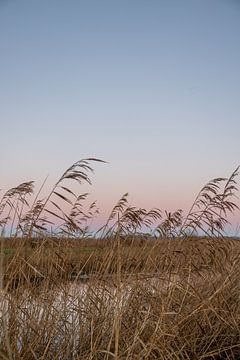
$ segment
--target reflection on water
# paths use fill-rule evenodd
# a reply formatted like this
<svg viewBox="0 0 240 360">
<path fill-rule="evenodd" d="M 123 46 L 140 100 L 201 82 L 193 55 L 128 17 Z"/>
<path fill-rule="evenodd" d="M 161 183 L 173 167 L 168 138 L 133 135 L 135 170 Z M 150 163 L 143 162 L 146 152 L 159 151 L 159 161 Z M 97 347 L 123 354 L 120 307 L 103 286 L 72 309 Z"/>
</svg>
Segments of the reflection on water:
<svg viewBox="0 0 240 360">
<path fill-rule="evenodd" d="M 157 292 L 168 292 L 170 287 L 177 283 L 178 279 L 174 276 L 163 278 L 144 275 L 146 276 L 131 278 L 127 280 L 120 282 L 108 279 L 99 281 L 95 279 L 89 279 L 88 283 L 77 282 L 61 284 L 61 285 L 52 290 L 39 291 L 37 296 L 30 291 L 11 293 L 2 292 L 0 304 L 1 328 L 1 337 L 3 337 L 7 329 L 12 328 L 16 329 L 18 334 L 17 338 L 18 348 L 21 349 L 25 340 L 34 333 L 45 329 L 44 336 L 54 338 L 56 344 L 64 340 L 67 332 L 76 346 L 87 327 L 88 329 L 93 319 L 94 318 L 108 318 L 111 322 L 117 312 L 123 312 L 129 305 L 132 300 L 147 291 L 148 295 Z"/>
</svg>

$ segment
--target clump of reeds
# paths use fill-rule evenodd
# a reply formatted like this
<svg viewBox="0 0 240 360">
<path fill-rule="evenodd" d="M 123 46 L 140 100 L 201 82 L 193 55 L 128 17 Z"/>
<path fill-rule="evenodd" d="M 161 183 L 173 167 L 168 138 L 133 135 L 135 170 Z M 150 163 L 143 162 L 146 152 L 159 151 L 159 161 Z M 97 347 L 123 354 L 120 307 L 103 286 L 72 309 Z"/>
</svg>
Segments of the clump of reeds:
<svg viewBox="0 0 240 360">
<path fill-rule="evenodd" d="M 233 197 L 237 191 L 237 168 L 229 178 L 216 178 L 202 188 L 187 215 L 180 210 L 171 213 L 155 208 L 149 211 L 129 205 L 128 194 L 124 194 L 112 211 L 105 225 L 101 227 L 95 236 L 91 231 L 90 224 L 99 212 L 95 202 L 84 208 L 88 194 L 77 194 L 71 189 L 70 181 L 90 183 L 89 175 L 92 171 L 91 162 L 101 160 L 89 158 L 76 163 L 66 170 L 45 199 L 40 199 L 40 191 L 31 204 L 34 183 L 30 181 L 9 190 L 2 197 L 0 205 L 2 239 L 1 244 L 0 355 L 3 359 L 150 359 L 238 359 L 240 351 L 239 335 L 240 327 L 239 278 L 240 274 L 240 243 L 235 239 L 230 239 L 224 235 L 228 214 L 238 209 Z M 60 220 L 61 224 L 57 226 L 54 236 L 49 234 L 49 226 L 54 225 L 54 219 Z M 69 212 L 63 211 L 62 203 L 69 204 Z"/>
</svg>

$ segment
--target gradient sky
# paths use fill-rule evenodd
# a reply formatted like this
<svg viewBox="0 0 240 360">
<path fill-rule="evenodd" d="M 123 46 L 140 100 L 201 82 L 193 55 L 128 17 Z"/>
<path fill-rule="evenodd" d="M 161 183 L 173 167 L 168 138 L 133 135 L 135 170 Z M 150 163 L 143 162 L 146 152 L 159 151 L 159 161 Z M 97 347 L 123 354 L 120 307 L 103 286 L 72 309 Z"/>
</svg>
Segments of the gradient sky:
<svg viewBox="0 0 240 360">
<path fill-rule="evenodd" d="M 109 161 L 107 165 L 97 165 L 91 191 L 103 212 L 108 211 L 125 192 L 129 191 L 131 204 L 148 208 L 155 206 L 170 210 L 180 208 L 187 209 L 200 188 L 213 177 L 228 176 L 240 162 L 240 1 L 224 0 L 74 0 L 0 0 L 0 109 L 1 133 L 0 150 L 1 172 L 0 188 L 6 189 L 27 180 L 36 180 L 38 185 L 50 173 L 49 184 L 53 183 L 70 164 L 82 158 L 93 156 Z"/>
</svg>

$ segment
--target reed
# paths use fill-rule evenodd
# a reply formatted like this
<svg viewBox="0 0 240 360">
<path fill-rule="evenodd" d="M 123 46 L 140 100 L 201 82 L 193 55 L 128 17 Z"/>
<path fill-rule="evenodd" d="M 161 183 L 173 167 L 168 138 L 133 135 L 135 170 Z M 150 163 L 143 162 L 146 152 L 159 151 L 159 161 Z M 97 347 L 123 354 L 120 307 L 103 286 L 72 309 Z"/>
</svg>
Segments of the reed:
<svg viewBox="0 0 240 360">
<path fill-rule="evenodd" d="M 238 359 L 240 352 L 239 334 L 240 328 L 239 276 L 240 270 L 240 244 L 238 239 L 229 238 L 223 233 L 228 220 L 228 215 L 238 209 L 236 203 L 238 167 L 228 178 L 216 178 L 209 182 L 201 189 L 189 211 L 185 216 L 181 209 L 171 213 L 155 208 L 149 210 L 136 208 L 129 204 L 128 194 L 124 194 L 112 211 L 107 222 L 94 234 L 90 225 L 99 211 L 96 202 L 87 204 L 88 194 L 76 194 L 71 187 L 72 182 L 91 183 L 89 175 L 94 171 L 90 163 L 102 160 L 90 158 L 77 162 L 67 169 L 56 183 L 46 198 L 41 199 L 41 191 L 34 196 L 34 182 L 29 181 L 7 191 L 2 197 L 0 204 L 1 249 L 0 344 L 0 355 L 2 359 L 129 359 Z M 49 227 L 54 225 L 55 219 L 62 222 L 56 226 L 54 233 L 49 234 Z M 63 204 L 68 204 L 69 212 L 63 211 Z"/>
</svg>

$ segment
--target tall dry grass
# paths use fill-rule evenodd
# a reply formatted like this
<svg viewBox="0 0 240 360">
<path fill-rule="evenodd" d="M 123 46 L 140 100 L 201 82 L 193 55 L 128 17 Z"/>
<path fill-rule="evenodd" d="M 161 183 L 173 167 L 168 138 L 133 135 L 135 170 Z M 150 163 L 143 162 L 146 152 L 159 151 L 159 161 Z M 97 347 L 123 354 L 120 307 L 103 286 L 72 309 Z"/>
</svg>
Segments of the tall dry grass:
<svg viewBox="0 0 240 360">
<path fill-rule="evenodd" d="M 238 359 L 240 355 L 240 305 L 239 300 L 240 244 L 238 240 L 226 237 L 224 231 L 229 213 L 238 210 L 234 199 L 237 192 L 237 168 L 229 178 L 216 178 L 203 187 L 196 198 L 188 214 L 184 215 L 181 209 L 171 213 L 155 208 L 149 211 L 130 206 L 127 193 L 122 197 L 111 213 L 107 221 L 94 236 L 89 226 L 99 211 L 95 202 L 84 208 L 88 195 L 73 193 L 70 181 L 90 182 L 89 175 L 92 171 L 91 162 L 98 159 L 86 159 L 76 163 L 65 172 L 44 200 L 39 192 L 31 203 L 31 198 L 34 194 L 33 182 L 27 182 L 7 191 L 3 196 L 0 203 L 1 248 L 0 355 L 2 359 L 190 359 Z M 49 234 L 49 226 L 54 225 L 54 218 L 62 221 L 57 227 L 55 234 Z M 69 213 L 63 212 L 63 203 L 69 204 Z"/>
</svg>

